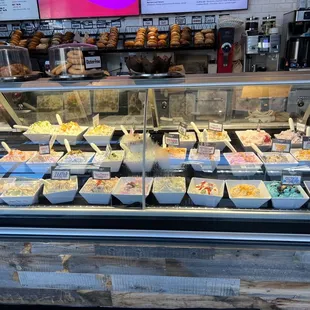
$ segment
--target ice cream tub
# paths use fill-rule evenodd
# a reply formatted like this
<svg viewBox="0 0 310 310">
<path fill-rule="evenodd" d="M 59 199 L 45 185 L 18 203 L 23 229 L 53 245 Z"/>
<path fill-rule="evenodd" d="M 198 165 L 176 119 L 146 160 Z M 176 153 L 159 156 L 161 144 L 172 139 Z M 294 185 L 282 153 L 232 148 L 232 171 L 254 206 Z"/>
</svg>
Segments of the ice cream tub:
<svg viewBox="0 0 310 310">
<path fill-rule="evenodd" d="M 256 130 L 246 130 L 244 131 L 237 131 L 235 132 L 242 145 L 244 150 L 247 152 L 252 151 L 252 147 L 251 146 L 252 144 L 256 144 L 259 149 L 264 152 L 271 150 L 272 142 L 271 136 L 268 133 L 263 130 L 258 131 Z"/>
<path fill-rule="evenodd" d="M 196 178 L 192 178 L 187 192 L 191 199 L 195 205 L 208 207 L 215 208 L 219 203 L 224 195 L 225 181 L 212 179 Z"/>
<path fill-rule="evenodd" d="M 112 195 L 121 201 L 121 203 L 126 205 L 140 202 L 141 204 L 143 199 L 142 192 L 142 178 L 140 177 L 122 177 L 115 188 L 112 192 Z M 153 181 L 153 178 L 146 177 L 145 182 L 145 197 L 147 197 L 150 193 Z"/>
<path fill-rule="evenodd" d="M 154 178 L 153 186 L 153 190 L 152 191 L 155 197 L 160 204 L 180 204 L 182 200 L 186 193 L 186 181 L 184 177 L 158 177 Z"/>
<path fill-rule="evenodd" d="M 93 130 L 94 132 L 94 127 L 90 127 L 84 135 L 84 137 L 89 144 L 92 143 L 96 144 L 98 146 L 105 146 L 109 144 L 113 136 L 115 129 L 115 127 L 108 127 L 112 129 L 110 130 L 109 130 L 107 135 L 102 134 L 102 135 L 97 134 L 92 134 Z"/>
<path fill-rule="evenodd" d="M 301 148 L 302 146 L 302 136 L 305 134 L 297 131 L 287 130 L 285 131 L 281 131 L 281 133 L 280 134 L 276 134 L 274 135 L 276 139 L 280 139 L 289 140 L 291 141 L 291 147 L 294 148 Z"/>
<path fill-rule="evenodd" d="M 54 153 L 43 155 L 41 155 L 38 153 L 25 163 L 27 164 L 27 165 L 33 173 L 38 174 L 50 174 L 51 172 L 51 167 L 56 165 L 56 164 L 64 154 L 64 152 L 52 152 Z"/>
<path fill-rule="evenodd" d="M 56 140 L 62 145 L 64 145 L 64 140 L 67 139 L 70 145 L 76 145 L 78 141 L 82 141 L 83 139 L 83 135 L 86 131 L 89 128 L 86 126 L 80 126 L 80 130 L 73 134 L 69 134 L 63 133 L 58 131 Z"/>
<path fill-rule="evenodd" d="M 232 173 L 234 176 L 238 176 L 242 177 L 251 176 L 255 175 L 261 168 L 263 164 L 260 159 L 256 156 L 254 152 L 238 152 L 236 153 L 225 153 L 223 154 L 229 165 Z"/>
<path fill-rule="evenodd" d="M 182 169 L 182 165 L 184 164 L 186 159 L 187 149 L 185 148 L 180 148 L 169 147 L 165 148 L 160 148 L 157 152 L 156 158 L 158 158 L 158 163 L 161 169 L 166 170 L 175 170 Z"/>
<path fill-rule="evenodd" d="M 97 153 L 93 159 L 92 163 L 95 165 L 97 165 L 100 167 L 107 167 L 111 168 L 111 172 L 113 172 L 114 173 L 119 171 L 125 155 L 125 151 L 121 150 L 117 150 L 119 151 L 112 151 L 112 152 L 109 158 L 108 159 L 105 155 L 105 151 L 103 154 L 99 154 Z"/>
<path fill-rule="evenodd" d="M 143 163 L 142 153 L 137 153 L 127 152 L 124 160 L 124 164 L 129 168 L 132 173 L 142 173 Z M 154 154 L 152 153 L 148 153 L 147 151 L 146 155 L 145 164 L 145 171 L 149 173 L 152 169 L 155 161 Z"/>
<path fill-rule="evenodd" d="M 257 180 L 229 180 L 225 182 L 227 187 L 229 197 L 237 208 L 255 209 L 259 208 L 271 199 L 270 193 L 268 191 L 263 181 Z"/>
<path fill-rule="evenodd" d="M 291 153 L 298 162 L 300 166 L 306 165 L 310 165 L 310 150 L 304 150 L 300 148 L 301 149 L 291 149 L 290 153 Z"/>
<path fill-rule="evenodd" d="M 204 142 L 213 143 L 215 143 L 216 149 L 218 149 L 221 151 L 223 151 L 226 146 L 225 141 L 231 142 L 231 140 L 227 132 L 225 131 L 219 132 L 208 130 L 205 129 L 202 134 L 202 137 L 206 137 L 206 139 L 204 139 Z"/>
<path fill-rule="evenodd" d="M 22 174 L 31 173 L 31 171 L 26 164 L 26 163 L 29 159 L 37 154 L 37 152 L 33 151 L 24 151 L 12 150 L 11 152 L 0 159 L 0 167 L 6 172 L 11 172 L 18 173 Z"/>
<path fill-rule="evenodd" d="M 0 180 L 0 195 L 8 189 L 13 185 L 14 185 L 16 178 L 3 178 L 1 179 Z M 0 204 L 3 204 L 4 202 L 0 197 Z"/>
<path fill-rule="evenodd" d="M 58 165 L 64 169 L 70 169 L 72 175 L 73 174 L 85 174 L 87 169 L 87 166 L 91 161 L 95 154 L 94 152 L 88 152 L 74 151 L 70 153 L 68 153 L 62 158 L 58 161 L 57 165 Z M 79 152 L 81 153 L 76 153 L 74 152 Z"/>
<path fill-rule="evenodd" d="M 27 206 L 32 205 L 38 203 L 39 194 L 42 186 L 42 181 L 40 180 L 38 181 L 18 181 L 14 182 L 14 185 L 10 186 L 10 188 L 5 191 L 0 197 L 5 203 L 11 206 Z"/>
<path fill-rule="evenodd" d="M 91 178 L 88 180 L 80 191 L 80 195 L 90 204 L 99 205 L 106 205 L 110 204 L 112 196 L 112 192 L 116 187 L 119 181 L 119 179 L 118 178 L 114 178 L 109 180 L 95 180 Z"/>
<path fill-rule="evenodd" d="M 189 150 L 194 147 L 194 146 L 197 141 L 196 135 L 195 132 L 187 132 L 186 135 L 182 135 L 176 132 L 170 132 L 170 134 L 179 134 L 179 139 L 180 143 L 179 147 L 181 148 L 185 148 L 188 150 Z M 165 139 L 164 135 L 163 138 L 164 139 Z"/>
<path fill-rule="evenodd" d="M 78 190 L 78 181 L 76 176 L 72 176 L 69 180 L 45 180 L 44 190 L 43 191 L 43 195 L 48 199 L 50 203 L 55 204 L 65 203 L 72 202 L 74 199 Z"/>
<path fill-rule="evenodd" d="M 272 205 L 276 209 L 288 210 L 299 209 L 308 201 L 309 197 L 300 185 L 288 186 L 283 185 L 276 181 L 269 182 L 264 182 L 271 196 Z"/>
<path fill-rule="evenodd" d="M 196 149 L 191 149 L 190 152 L 189 156 L 189 160 L 191 163 L 192 168 L 196 171 L 206 171 L 212 173 L 217 167 L 220 161 L 220 150 L 217 149 L 213 155 L 198 154 L 198 150 Z"/>
<path fill-rule="evenodd" d="M 52 125 L 49 121 L 38 121 L 30 126 L 27 130 L 27 131 L 23 133 L 26 137 L 34 143 L 39 144 L 48 144 L 52 135 L 57 131 L 57 127 Z"/>
<path fill-rule="evenodd" d="M 298 166 L 298 163 L 294 157 L 289 153 L 267 152 L 262 153 L 262 157 L 259 153 L 258 155 L 262 161 L 265 167 L 267 174 L 271 176 L 275 176 L 282 175 L 283 170 L 286 169 L 293 168 Z"/>
</svg>

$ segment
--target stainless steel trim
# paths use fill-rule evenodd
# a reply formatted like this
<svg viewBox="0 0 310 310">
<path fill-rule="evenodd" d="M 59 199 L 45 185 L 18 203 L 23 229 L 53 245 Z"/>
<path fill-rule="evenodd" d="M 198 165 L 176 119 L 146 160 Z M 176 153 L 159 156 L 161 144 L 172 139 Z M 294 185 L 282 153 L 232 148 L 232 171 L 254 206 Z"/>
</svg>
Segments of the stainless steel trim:
<svg viewBox="0 0 310 310">
<path fill-rule="evenodd" d="M 166 231 L 162 230 L 158 231 L 148 230 L 111 230 L 89 229 L 70 229 L 48 228 L 20 228 L 4 227 L 0 229 L 0 237 L 50 237 L 93 238 L 143 238 L 166 239 L 187 239 L 196 240 L 237 241 L 282 242 L 287 242 L 310 243 L 310 235 L 298 234 L 300 235 L 286 234 L 261 234 L 255 233 L 211 232 L 172 231 Z"/>
</svg>

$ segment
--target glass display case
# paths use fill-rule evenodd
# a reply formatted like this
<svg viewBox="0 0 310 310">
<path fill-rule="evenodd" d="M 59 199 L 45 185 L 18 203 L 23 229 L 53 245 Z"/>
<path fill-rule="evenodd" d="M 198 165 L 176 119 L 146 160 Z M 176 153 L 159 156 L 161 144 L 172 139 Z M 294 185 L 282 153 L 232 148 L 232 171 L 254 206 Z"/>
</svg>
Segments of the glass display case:
<svg viewBox="0 0 310 310">
<path fill-rule="evenodd" d="M 309 304 L 308 287 L 309 236 L 310 134 L 310 74 L 273 73 L 212 76 L 188 76 L 176 79 L 149 80 L 113 77 L 100 80 L 54 81 L 48 79 L 0 84 L 1 131 L 0 188 L 0 253 L 1 259 L 0 303 L 23 304 L 158 308 L 209 307 L 225 309 L 242 308 L 273 309 L 307 309 Z"/>
</svg>

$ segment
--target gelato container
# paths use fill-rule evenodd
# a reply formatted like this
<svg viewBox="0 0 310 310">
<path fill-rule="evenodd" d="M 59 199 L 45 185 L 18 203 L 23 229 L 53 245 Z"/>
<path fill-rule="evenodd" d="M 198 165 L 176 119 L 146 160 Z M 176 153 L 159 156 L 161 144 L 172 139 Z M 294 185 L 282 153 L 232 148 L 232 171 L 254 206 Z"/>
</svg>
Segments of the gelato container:
<svg viewBox="0 0 310 310">
<path fill-rule="evenodd" d="M 252 151 L 251 144 L 256 144 L 258 148 L 262 151 L 269 151 L 272 145 L 272 141 L 271 137 L 266 131 L 262 130 L 259 131 L 255 130 L 248 130 L 244 131 L 236 131 L 236 134 L 240 141 L 245 151 Z"/>
<path fill-rule="evenodd" d="M 110 204 L 111 199 L 112 195 L 112 192 L 118 184 L 119 180 L 118 178 L 113 178 L 109 180 L 96 180 L 92 178 L 88 179 L 88 180 L 80 191 L 80 194 L 89 204 L 106 205 Z"/>
<path fill-rule="evenodd" d="M 212 155 L 199 154 L 197 149 L 191 149 L 190 152 L 189 156 L 189 160 L 191 163 L 192 168 L 196 171 L 204 171 L 213 172 L 216 168 L 218 165 L 220 161 L 220 150 L 215 150 L 215 153 Z"/>
<path fill-rule="evenodd" d="M 203 133 L 202 134 L 203 137 L 207 137 L 207 141 L 203 141 L 205 142 L 214 143 L 216 144 L 216 149 L 218 149 L 221 151 L 223 151 L 226 146 L 225 142 L 223 141 L 227 141 L 231 142 L 231 140 L 227 132 L 225 131 L 219 132 L 208 130 L 205 129 Z"/>
<path fill-rule="evenodd" d="M 267 188 L 271 196 L 272 205 L 276 209 L 290 210 L 291 209 L 298 209 L 307 202 L 309 198 L 305 192 L 300 185 L 283 185 L 277 181 L 273 181 L 271 182 L 265 182 Z"/>
<path fill-rule="evenodd" d="M 187 192 L 194 204 L 200 206 L 211 207 L 213 208 L 217 206 L 224 195 L 225 182 L 221 180 L 210 179 L 198 178 L 192 178 Z"/>
<path fill-rule="evenodd" d="M 57 131 L 56 127 L 52 125 L 49 121 L 39 121 L 31 125 L 27 131 L 23 133 L 26 137 L 34 143 L 39 144 L 48 144 L 50 140 L 52 135 Z"/>
<path fill-rule="evenodd" d="M 132 204 L 138 202 L 142 203 L 143 198 L 142 193 L 142 178 L 140 177 L 122 177 L 113 191 L 112 194 L 114 196 L 122 202 L 120 203 L 126 204 L 124 205 Z M 145 191 L 146 197 L 150 194 L 151 186 L 152 188 L 153 178 L 149 178 L 147 177 L 145 181 Z"/>
<path fill-rule="evenodd" d="M 155 178 L 154 179 L 153 186 L 153 190 L 152 191 L 155 196 L 157 200 L 160 204 L 180 204 L 182 200 L 186 193 L 186 181 L 184 177 L 157 177 Z"/>
<path fill-rule="evenodd" d="M 76 176 L 72 176 L 69 180 L 45 180 L 44 191 L 43 189 L 43 194 L 52 204 L 56 204 L 72 202 L 74 199 L 78 190 L 78 181 Z"/>
<path fill-rule="evenodd" d="M 310 150 L 296 149 L 291 149 L 291 153 L 297 161 L 298 161 L 299 165 L 310 165 Z"/>
<path fill-rule="evenodd" d="M 125 158 L 124 162 L 126 166 L 130 169 L 132 173 L 140 173 L 142 172 L 143 164 L 143 157 L 142 153 L 137 153 L 127 152 Z M 155 160 L 154 156 L 154 152 L 148 152 L 147 150 L 146 155 L 145 166 L 145 170 L 146 172 L 150 172 L 152 170 Z"/>
<path fill-rule="evenodd" d="M 3 178 L 1 179 L 0 180 L 0 195 L 8 189 L 13 185 L 14 185 L 16 178 Z M 0 197 L 0 204 L 3 204 L 4 202 Z"/>
<path fill-rule="evenodd" d="M 106 125 L 101 124 L 100 126 L 94 127 L 89 128 L 85 134 L 84 133 L 84 137 L 90 145 L 90 143 L 92 143 L 96 144 L 98 146 L 105 146 L 109 144 L 114 133 L 115 129 L 115 127 L 111 127 Z"/>
<path fill-rule="evenodd" d="M 101 167 L 109 167 L 111 168 L 111 172 L 118 172 L 124 159 L 125 153 L 125 151 L 121 150 L 117 151 L 112 151 L 112 152 L 109 158 L 106 157 L 105 152 L 103 154 L 99 154 L 97 153 L 93 159 L 92 163 Z"/>
<path fill-rule="evenodd" d="M 187 132 L 185 136 L 180 134 L 177 132 L 171 132 L 168 134 L 179 134 L 180 144 L 178 147 L 183 148 L 187 148 L 185 149 L 189 150 L 192 148 L 194 148 L 194 146 L 197 141 L 195 132 Z M 165 138 L 163 135 L 163 139 Z"/>
<path fill-rule="evenodd" d="M 165 147 L 167 148 L 161 148 L 157 150 L 156 155 L 157 160 L 158 158 L 158 163 L 161 169 L 166 170 L 173 170 L 182 169 L 182 165 L 183 165 L 186 159 L 187 149 L 185 148 L 169 147 Z"/>
<path fill-rule="evenodd" d="M 58 126 L 57 131 L 57 141 L 62 145 L 64 145 L 64 140 L 67 139 L 70 145 L 76 145 L 78 141 L 79 141 L 83 140 L 83 136 L 84 132 L 89 128 L 85 126 L 80 126 L 75 122 L 70 122 L 68 123 L 64 123 L 60 126 Z"/>
<path fill-rule="evenodd" d="M 229 197 L 237 208 L 241 208 L 254 209 L 260 208 L 260 207 L 271 199 L 271 197 L 263 181 L 257 180 L 229 180 L 225 182 L 227 187 Z"/>
<path fill-rule="evenodd" d="M 274 135 L 276 139 L 280 139 L 289 140 L 291 141 L 291 147 L 294 148 L 301 148 L 302 146 L 302 137 L 304 134 L 300 132 L 296 132 L 291 130 L 287 130 L 285 131 L 281 131 L 281 133 L 280 134 L 276 134 Z"/>
</svg>

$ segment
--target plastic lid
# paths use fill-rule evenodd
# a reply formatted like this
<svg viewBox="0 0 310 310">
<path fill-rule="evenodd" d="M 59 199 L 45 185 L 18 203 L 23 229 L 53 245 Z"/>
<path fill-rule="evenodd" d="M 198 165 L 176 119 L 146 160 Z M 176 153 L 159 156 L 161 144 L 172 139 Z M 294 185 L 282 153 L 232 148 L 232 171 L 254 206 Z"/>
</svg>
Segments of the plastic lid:
<svg viewBox="0 0 310 310">
<path fill-rule="evenodd" d="M 0 50 L 5 50 L 20 51 L 28 51 L 27 49 L 19 46 L 4 45 L 0 45 Z"/>
<path fill-rule="evenodd" d="M 83 43 L 69 43 L 67 44 L 58 45 L 51 47 L 50 46 L 50 50 L 56 49 L 67 48 L 83 48 L 94 49 L 98 49 L 98 47 L 94 45 Z"/>
</svg>

